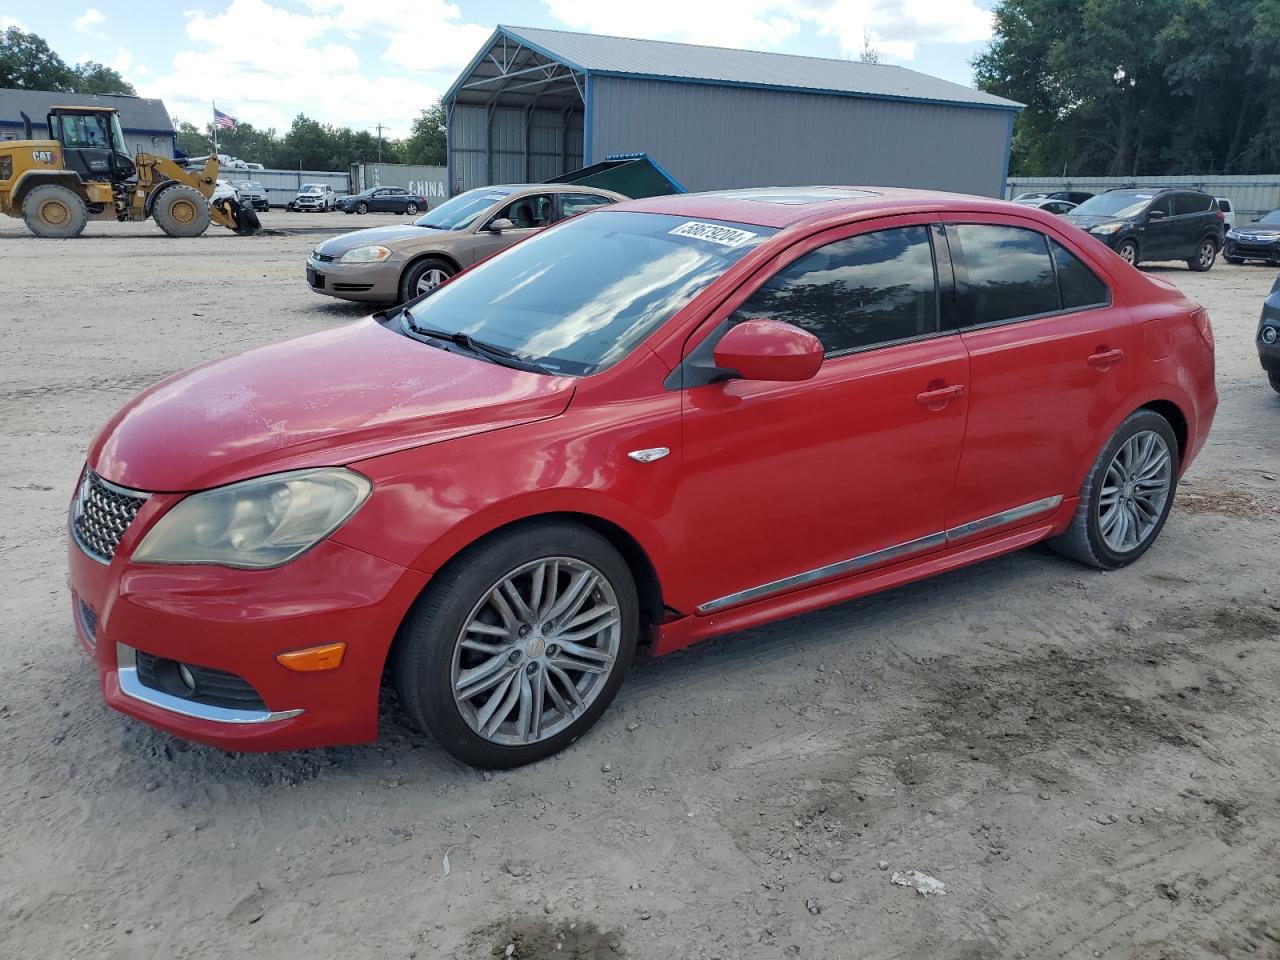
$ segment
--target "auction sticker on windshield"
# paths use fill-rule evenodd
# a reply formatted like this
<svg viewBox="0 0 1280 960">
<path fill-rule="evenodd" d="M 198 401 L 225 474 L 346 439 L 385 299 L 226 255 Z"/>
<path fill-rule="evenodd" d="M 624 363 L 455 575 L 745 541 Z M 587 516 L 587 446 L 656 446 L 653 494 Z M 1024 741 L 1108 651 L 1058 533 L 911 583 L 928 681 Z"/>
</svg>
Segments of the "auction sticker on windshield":
<svg viewBox="0 0 1280 960">
<path fill-rule="evenodd" d="M 669 231 L 670 235 L 699 239 L 732 248 L 738 247 L 757 237 L 756 233 L 706 222 L 689 221 Z"/>
</svg>

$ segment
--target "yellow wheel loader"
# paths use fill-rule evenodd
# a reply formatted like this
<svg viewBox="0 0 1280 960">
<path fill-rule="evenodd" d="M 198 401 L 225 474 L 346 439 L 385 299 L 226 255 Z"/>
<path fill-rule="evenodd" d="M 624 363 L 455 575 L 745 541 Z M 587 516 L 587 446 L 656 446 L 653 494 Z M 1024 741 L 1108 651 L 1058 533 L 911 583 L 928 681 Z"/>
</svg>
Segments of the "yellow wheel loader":
<svg viewBox="0 0 1280 960">
<path fill-rule="evenodd" d="M 33 139 L 29 117 L 24 140 L 0 142 L 0 213 L 22 218 L 31 232 L 40 237 L 71 238 L 79 235 L 89 220 L 142 221 L 152 217 L 166 234 L 176 237 L 199 237 L 213 221 L 240 234 L 254 233 L 260 226 L 254 211 L 229 198 L 212 201 L 218 176 L 218 160 L 212 157 L 201 171 L 188 171 L 169 158 L 139 153 L 131 157 L 127 150 L 117 111 L 107 107 L 53 107 L 47 116 L 48 140 Z"/>
</svg>

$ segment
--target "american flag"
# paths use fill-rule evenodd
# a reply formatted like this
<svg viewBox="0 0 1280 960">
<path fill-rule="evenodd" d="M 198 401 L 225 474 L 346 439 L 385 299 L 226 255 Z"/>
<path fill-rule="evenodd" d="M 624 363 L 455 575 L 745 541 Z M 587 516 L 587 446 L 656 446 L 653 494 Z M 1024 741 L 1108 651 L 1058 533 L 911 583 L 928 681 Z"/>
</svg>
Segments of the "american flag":
<svg viewBox="0 0 1280 960">
<path fill-rule="evenodd" d="M 214 112 L 214 122 L 217 127 L 228 129 L 234 129 L 237 124 L 235 118 L 219 111 L 215 107 Z"/>
</svg>

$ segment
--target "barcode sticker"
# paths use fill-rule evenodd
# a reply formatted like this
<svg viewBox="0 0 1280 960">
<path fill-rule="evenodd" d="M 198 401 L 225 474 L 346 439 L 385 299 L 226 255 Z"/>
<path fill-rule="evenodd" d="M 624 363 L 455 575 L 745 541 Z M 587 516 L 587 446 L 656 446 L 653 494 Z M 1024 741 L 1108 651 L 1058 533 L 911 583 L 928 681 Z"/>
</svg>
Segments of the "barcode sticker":
<svg viewBox="0 0 1280 960">
<path fill-rule="evenodd" d="M 669 231 L 670 235 L 694 238 L 732 248 L 740 246 L 757 237 L 758 234 L 744 230 L 706 222 L 689 221 Z"/>
</svg>

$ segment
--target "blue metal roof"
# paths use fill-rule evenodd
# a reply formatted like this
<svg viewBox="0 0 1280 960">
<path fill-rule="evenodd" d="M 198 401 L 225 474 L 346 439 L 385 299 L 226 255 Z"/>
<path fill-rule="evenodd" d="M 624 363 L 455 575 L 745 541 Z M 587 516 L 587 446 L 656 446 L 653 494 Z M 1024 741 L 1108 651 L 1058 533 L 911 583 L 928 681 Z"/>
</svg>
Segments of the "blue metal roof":
<svg viewBox="0 0 1280 960">
<path fill-rule="evenodd" d="M 504 36 L 585 75 L 628 77 L 767 88 L 934 103 L 1018 111 L 1023 104 L 899 66 L 590 34 L 540 28 L 501 26 L 445 96 L 450 99 L 493 44 Z"/>
</svg>

